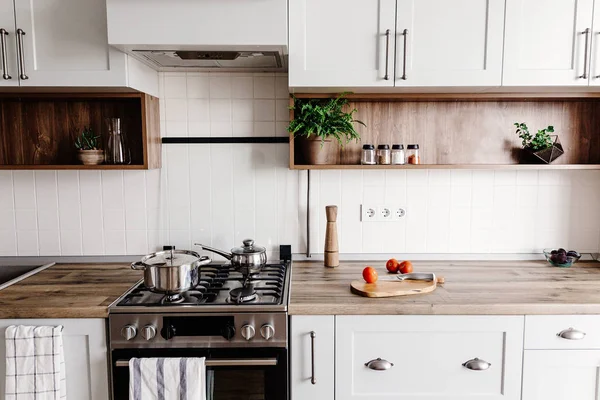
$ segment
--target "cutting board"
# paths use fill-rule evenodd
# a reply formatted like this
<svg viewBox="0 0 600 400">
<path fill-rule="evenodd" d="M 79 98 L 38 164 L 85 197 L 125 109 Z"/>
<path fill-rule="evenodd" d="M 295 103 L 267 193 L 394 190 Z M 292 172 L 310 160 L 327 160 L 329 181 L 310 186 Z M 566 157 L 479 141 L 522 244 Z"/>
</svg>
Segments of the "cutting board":
<svg viewBox="0 0 600 400">
<path fill-rule="evenodd" d="M 367 283 L 363 281 L 356 280 L 351 283 L 351 292 L 366 297 L 385 297 L 402 296 L 427 293 L 434 291 L 437 286 L 437 282 L 441 280 L 439 277 L 437 281 L 417 281 L 412 280 L 400 281 L 387 281 L 381 280 L 374 283 Z"/>
</svg>

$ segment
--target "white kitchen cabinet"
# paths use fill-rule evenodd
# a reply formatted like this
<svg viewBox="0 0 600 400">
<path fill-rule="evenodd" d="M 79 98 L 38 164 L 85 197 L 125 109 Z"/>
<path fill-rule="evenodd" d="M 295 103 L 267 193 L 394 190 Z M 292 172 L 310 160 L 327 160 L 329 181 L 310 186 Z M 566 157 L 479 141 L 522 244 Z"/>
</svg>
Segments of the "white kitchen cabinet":
<svg viewBox="0 0 600 400">
<path fill-rule="evenodd" d="M 299 316 L 295 315 L 290 317 L 291 333 L 290 339 L 291 353 L 291 400 L 334 400 L 334 365 L 335 361 L 334 350 L 335 335 L 334 330 L 334 316 Z"/>
<path fill-rule="evenodd" d="M 570 400 L 597 399 L 600 392 L 598 373 L 600 369 L 600 350 L 571 350 L 567 351 L 559 350 L 526 350 L 524 354 L 523 375 L 523 387 L 522 400 Z"/>
<path fill-rule="evenodd" d="M 503 86 L 587 86 L 589 81 L 589 63 L 590 53 L 585 51 L 587 45 L 596 38 L 592 33 L 592 16 L 595 0 L 506 0 L 506 12 L 503 81 Z"/>
<path fill-rule="evenodd" d="M 395 4 L 396 0 L 289 0 L 289 86 L 297 87 L 392 87 L 394 83 Z"/>
<path fill-rule="evenodd" d="M 590 86 L 600 86 L 600 0 L 595 4 L 594 11 L 594 17 L 592 27 L 591 43 L 590 70 Z"/>
<path fill-rule="evenodd" d="M 400 87 L 425 86 L 500 86 L 502 78 L 502 64 L 505 0 L 397 0 L 397 27 L 395 66 L 396 64 L 395 86 Z"/>
<path fill-rule="evenodd" d="M 11 325 L 30 325 L 34 326 L 45 325 L 53 326 L 60 325 L 64 326 L 63 339 L 67 386 L 67 395 L 68 399 L 85 400 L 109 400 L 108 367 L 108 358 L 106 338 L 106 328 L 104 319 L 19 319 L 17 320 L 0 320 L 1 337 L 4 341 L 4 330 Z M 5 393 L 5 347 L 3 342 L 0 346 L 0 398 Z"/>
<path fill-rule="evenodd" d="M 336 321 L 336 400 L 366 399 L 449 400 L 485 399 L 490 400 L 520 400 L 524 317 L 518 316 L 337 316 Z M 469 369 L 463 364 L 476 358 L 483 361 L 478 366 L 488 369 L 478 370 Z"/>
<path fill-rule="evenodd" d="M 14 5 L 13 0 L 0 0 L 0 29 L 4 30 L 4 44 L 0 50 L 0 87 L 13 86 L 19 86 L 19 81 L 17 67 L 16 42 L 14 16 Z"/>
</svg>

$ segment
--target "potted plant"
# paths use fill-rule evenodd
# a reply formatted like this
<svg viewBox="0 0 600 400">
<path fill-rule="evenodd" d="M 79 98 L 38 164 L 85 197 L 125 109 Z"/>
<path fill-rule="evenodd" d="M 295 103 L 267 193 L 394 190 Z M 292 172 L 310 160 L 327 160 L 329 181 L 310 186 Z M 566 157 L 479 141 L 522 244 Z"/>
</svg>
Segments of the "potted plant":
<svg viewBox="0 0 600 400">
<path fill-rule="evenodd" d="M 533 136 L 529 131 L 529 129 L 525 123 L 514 123 L 516 129 L 516 133 L 522 140 L 524 155 L 523 159 L 527 162 L 536 163 L 544 163 L 549 164 L 563 154 L 564 150 L 559 140 L 558 135 L 550 135 L 550 133 L 554 133 L 554 128 L 552 125 L 540 130 Z"/>
<path fill-rule="evenodd" d="M 306 162 L 310 165 L 329 163 L 329 158 L 334 138 L 342 146 L 352 140 L 358 141 L 360 137 L 353 124 L 357 123 L 366 126 L 362 121 L 354 120 L 352 115 L 358 110 L 343 111 L 349 100 L 344 97 L 344 93 L 335 98 L 329 99 L 310 99 L 306 100 L 296 99 L 290 109 L 294 110 L 294 119 L 289 123 L 288 131 L 294 135 L 295 140 L 297 139 Z"/>
<path fill-rule="evenodd" d="M 85 165 L 100 165 L 104 160 L 104 151 L 99 148 L 99 135 L 95 135 L 91 128 L 84 128 L 79 136 L 75 139 L 75 146 L 78 150 L 78 159 Z"/>
</svg>

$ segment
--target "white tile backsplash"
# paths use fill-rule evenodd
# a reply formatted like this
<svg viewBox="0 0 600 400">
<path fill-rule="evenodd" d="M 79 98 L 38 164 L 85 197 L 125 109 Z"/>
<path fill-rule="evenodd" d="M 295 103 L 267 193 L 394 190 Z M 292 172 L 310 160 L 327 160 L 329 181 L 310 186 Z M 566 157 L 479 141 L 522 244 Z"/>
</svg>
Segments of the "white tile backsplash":
<svg viewBox="0 0 600 400">
<path fill-rule="evenodd" d="M 196 242 L 228 249 L 250 236 L 274 254 L 279 244 L 291 244 L 296 253 L 306 252 L 306 172 L 288 170 L 289 149 L 286 144 L 171 144 L 163 146 L 163 169 L 147 171 L 0 171 L 0 256 L 29 255 L 139 255 L 154 251 L 166 243 L 189 249 Z M 600 248 L 600 171 L 522 170 L 378 170 L 311 171 L 311 252 L 322 253 L 325 231 L 325 205 L 338 204 L 338 227 L 340 251 L 349 254 L 403 253 L 532 253 L 545 247 L 560 246 L 595 252 Z M 289 115 L 287 77 L 281 74 L 160 73 L 162 136 L 286 136 Z M 407 214 L 401 221 L 361 223 L 360 205 L 366 203 L 374 205 L 387 204 L 405 207 Z"/>
</svg>

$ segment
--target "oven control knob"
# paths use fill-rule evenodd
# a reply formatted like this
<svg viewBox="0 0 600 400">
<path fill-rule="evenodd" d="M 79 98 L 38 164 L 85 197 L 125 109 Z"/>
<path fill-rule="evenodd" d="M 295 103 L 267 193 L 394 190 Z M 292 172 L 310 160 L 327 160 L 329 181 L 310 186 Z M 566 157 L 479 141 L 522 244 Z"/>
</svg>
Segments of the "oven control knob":
<svg viewBox="0 0 600 400">
<path fill-rule="evenodd" d="M 263 338 L 268 341 L 269 340 L 274 337 L 275 332 L 274 328 L 272 325 L 268 324 L 265 324 L 261 327 L 260 331 Z"/>
<path fill-rule="evenodd" d="M 131 325 L 127 325 L 122 328 L 121 333 L 121 334 L 127 341 L 131 340 L 135 338 L 137 334 L 137 330 L 135 326 Z"/>
<path fill-rule="evenodd" d="M 226 325 L 228 326 L 223 327 L 222 332 L 221 330 L 222 335 L 225 339 L 230 340 L 235 336 L 235 331 L 236 333 L 235 327 L 231 325 Z"/>
<path fill-rule="evenodd" d="M 251 325 L 244 325 L 241 329 L 241 333 L 244 339 L 245 339 L 248 341 L 252 339 L 255 335 L 255 330 L 253 326 Z"/>
<path fill-rule="evenodd" d="M 156 336 L 156 332 L 157 332 L 155 327 L 151 325 L 146 325 L 142 330 L 142 332 L 141 333 L 143 338 L 148 341 L 152 339 Z"/>
</svg>

